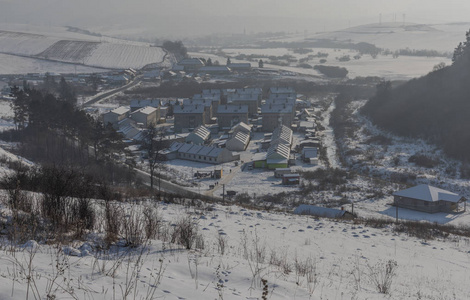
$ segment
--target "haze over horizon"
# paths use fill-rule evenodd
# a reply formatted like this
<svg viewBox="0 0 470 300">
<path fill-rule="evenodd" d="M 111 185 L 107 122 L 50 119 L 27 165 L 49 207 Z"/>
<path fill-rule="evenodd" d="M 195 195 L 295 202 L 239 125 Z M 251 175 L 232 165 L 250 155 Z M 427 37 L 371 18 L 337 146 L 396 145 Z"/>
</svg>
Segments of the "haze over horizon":
<svg viewBox="0 0 470 300">
<path fill-rule="evenodd" d="M 235 2 L 224 0 L 200 0 L 196 1 L 180 0 L 165 1 L 139 0 L 132 1 L 116 0 L 0 0 L 0 23 L 24 23 L 33 25 L 76 26 L 91 30 L 148 36 L 163 37 L 167 36 L 182 37 L 218 33 L 268 32 L 285 31 L 293 32 L 335 30 L 370 23 L 401 21 L 430 24 L 468 21 L 468 11 L 470 11 L 470 1 L 454 0 L 444 2 L 436 0 L 398 0 L 394 1 L 376 0 L 335 0 L 325 1 L 303 0 L 240 0 Z"/>
</svg>

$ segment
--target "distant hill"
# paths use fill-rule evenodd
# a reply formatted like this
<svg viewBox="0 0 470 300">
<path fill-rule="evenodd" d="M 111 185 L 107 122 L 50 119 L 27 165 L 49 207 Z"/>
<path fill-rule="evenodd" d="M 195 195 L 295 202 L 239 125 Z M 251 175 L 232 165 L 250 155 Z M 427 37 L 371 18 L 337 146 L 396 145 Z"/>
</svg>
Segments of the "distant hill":
<svg viewBox="0 0 470 300">
<path fill-rule="evenodd" d="M 450 66 L 437 69 L 425 76 L 410 81 L 395 88 L 389 81 L 379 84 L 376 95 L 364 106 L 362 112 L 371 118 L 374 123 L 383 128 L 404 136 L 424 138 L 442 147 L 448 155 L 467 161 L 470 159 L 470 36 L 467 32 L 467 41 L 461 44 L 458 51 L 454 52 L 454 63 Z"/>
<path fill-rule="evenodd" d="M 61 30 L 54 28 L 50 33 L 46 31 L 38 32 L 25 32 L 6 30 L 0 30 L 0 53 L 54 61 L 78 64 L 87 66 L 114 69 L 132 68 L 139 69 L 150 64 L 165 64 L 166 51 L 159 47 L 151 47 L 147 44 L 132 42 L 111 38 L 88 35 L 72 32 L 68 32 L 65 28 Z"/>
</svg>

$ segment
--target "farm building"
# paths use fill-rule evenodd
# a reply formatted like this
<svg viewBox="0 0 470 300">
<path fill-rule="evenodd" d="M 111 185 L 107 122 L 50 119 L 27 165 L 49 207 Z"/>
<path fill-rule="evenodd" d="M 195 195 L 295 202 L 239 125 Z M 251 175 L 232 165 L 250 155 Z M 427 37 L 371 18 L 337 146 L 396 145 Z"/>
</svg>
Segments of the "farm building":
<svg viewBox="0 0 470 300">
<path fill-rule="evenodd" d="M 156 125 L 159 118 L 159 109 L 158 109 L 154 107 L 148 106 L 143 108 L 142 108 L 135 111 L 130 114 L 130 118 L 145 128 L 146 128 L 152 125 Z"/>
<path fill-rule="evenodd" d="M 104 114 L 103 115 L 103 121 L 104 125 L 110 124 L 114 126 L 113 127 L 117 126 L 117 123 L 121 121 L 126 118 L 127 118 L 129 112 L 129 108 L 127 107 L 122 106 L 117 108 L 116 108 Z"/>
<path fill-rule="evenodd" d="M 205 107 L 201 105 L 188 105 L 184 106 L 176 105 L 173 107 L 174 121 L 174 128 L 175 132 L 179 133 L 186 129 L 193 129 L 197 127 L 206 123 L 205 116 Z"/>
<path fill-rule="evenodd" d="M 294 211 L 294 214 L 305 215 L 309 215 L 318 217 L 335 218 L 342 218 L 351 219 L 356 217 L 355 215 L 345 210 L 334 209 L 330 208 L 301 204 L 303 205 L 299 205 Z"/>
<path fill-rule="evenodd" d="M 459 211 L 459 204 L 464 202 L 464 211 L 466 208 L 466 199 L 458 194 L 451 192 L 425 184 L 422 184 L 417 186 L 393 193 L 395 206 L 406 208 L 430 213 L 443 212 L 450 212 Z"/>
<path fill-rule="evenodd" d="M 293 133 L 291 129 L 286 126 L 282 125 L 281 125 L 274 130 L 272 134 L 271 141 L 271 145 L 273 145 L 279 143 L 286 145 L 291 146 L 293 139 Z"/>
<path fill-rule="evenodd" d="M 250 140 L 250 135 L 243 132 L 239 131 L 229 139 L 226 142 L 226 148 L 231 151 L 244 151 L 248 145 Z"/>
<path fill-rule="evenodd" d="M 177 158 L 187 160 L 200 162 L 212 164 L 218 164 L 238 160 L 240 159 L 240 155 L 235 155 L 227 149 L 184 143 L 176 143 L 178 142 L 172 144 L 165 154 L 168 159 L 172 159 Z"/>
<path fill-rule="evenodd" d="M 231 69 L 226 66 L 204 66 L 198 69 L 198 73 L 208 74 L 219 75 L 226 75 L 231 73 Z"/>
<path fill-rule="evenodd" d="M 178 62 L 178 66 L 183 67 L 184 71 L 189 72 L 197 71 L 199 69 L 205 65 L 203 61 L 201 59 L 195 58 L 187 58 Z"/>
<path fill-rule="evenodd" d="M 241 122 L 248 123 L 248 106 L 242 105 L 219 105 L 217 112 L 217 116 L 219 128 L 230 128 L 235 125 Z"/>
<path fill-rule="evenodd" d="M 282 184 L 285 185 L 296 185 L 300 183 L 300 174 L 294 173 L 296 174 L 283 174 L 282 177 Z"/>
<path fill-rule="evenodd" d="M 227 65 L 232 71 L 241 72 L 247 72 L 251 71 L 251 64 L 249 63 L 231 63 Z"/>
<path fill-rule="evenodd" d="M 238 132 L 242 132 L 249 135 L 251 134 L 251 126 L 243 122 L 240 122 L 232 127 L 231 132 L 232 134 L 236 134 Z"/>
<path fill-rule="evenodd" d="M 211 134 L 209 130 L 205 127 L 202 125 L 198 127 L 187 136 L 185 140 L 187 144 L 188 143 L 196 144 L 201 145 L 205 144 L 209 139 Z"/>
</svg>

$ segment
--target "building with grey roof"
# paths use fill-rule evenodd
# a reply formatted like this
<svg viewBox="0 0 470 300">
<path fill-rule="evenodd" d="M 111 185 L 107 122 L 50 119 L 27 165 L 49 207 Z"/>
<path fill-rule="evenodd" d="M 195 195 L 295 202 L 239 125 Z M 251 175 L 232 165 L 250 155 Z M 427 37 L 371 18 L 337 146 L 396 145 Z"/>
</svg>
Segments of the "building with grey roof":
<svg viewBox="0 0 470 300">
<path fill-rule="evenodd" d="M 464 203 L 464 209 L 466 209 L 466 199 L 458 194 L 435 187 L 426 184 L 422 184 L 417 186 L 393 193 L 394 199 L 394 205 L 401 207 L 430 213 L 443 212 L 448 212 L 459 211 L 459 203 Z"/>
<path fill-rule="evenodd" d="M 105 125 L 109 124 L 113 125 L 113 127 L 117 128 L 117 124 L 124 119 L 128 117 L 129 112 L 129 108 L 124 106 L 123 106 L 116 108 L 104 114 L 103 115 L 103 124 Z"/>
<path fill-rule="evenodd" d="M 185 130 L 195 129 L 198 126 L 206 124 L 205 113 L 205 106 L 195 104 L 197 105 L 176 105 L 173 107 L 174 123 L 174 128 L 175 132 L 179 133 Z"/>
<path fill-rule="evenodd" d="M 236 124 L 243 122 L 248 124 L 248 106 L 244 105 L 230 105 L 219 105 L 216 116 L 219 124 L 219 128 L 224 129 L 224 128 L 229 129 Z"/>
<path fill-rule="evenodd" d="M 219 148 L 207 146 L 198 145 L 183 143 L 173 143 L 170 147 L 166 152 L 167 158 L 177 158 L 187 160 L 200 162 L 212 164 L 218 164 L 232 161 L 240 159 L 240 155 L 234 155 L 232 152 L 225 148 Z"/>
<path fill-rule="evenodd" d="M 188 143 L 197 144 L 201 145 L 206 143 L 209 140 L 211 132 L 205 127 L 202 125 L 200 125 L 186 137 L 185 141 Z"/>
<path fill-rule="evenodd" d="M 267 104 L 262 105 L 261 109 L 262 119 L 262 130 L 266 132 L 272 131 L 281 124 L 286 126 L 290 128 L 294 119 L 294 115 L 295 111 L 293 106 L 284 104 L 275 105 L 267 103 Z"/>
</svg>

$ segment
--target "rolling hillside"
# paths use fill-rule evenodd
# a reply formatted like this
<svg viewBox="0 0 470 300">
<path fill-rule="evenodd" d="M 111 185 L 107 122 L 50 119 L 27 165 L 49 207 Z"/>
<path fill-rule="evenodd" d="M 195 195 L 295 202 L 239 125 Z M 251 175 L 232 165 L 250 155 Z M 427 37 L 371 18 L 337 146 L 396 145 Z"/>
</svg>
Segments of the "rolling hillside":
<svg viewBox="0 0 470 300">
<path fill-rule="evenodd" d="M 130 43 L 127 41 L 109 38 L 105 38 L 77 33 L 68 32 L 64 29 L 62 36 L 57 30 L 50 34 L 46 31 L 42 33 L 34 32 L 35 33 L 4 30 L 0 28 L 0 53 L 46 60 L 78 64 L 86 66 L 113 69 L 132 68 L 139 69 L 149 64 L 163 64 L 166 56 L 166 51 L 159 47 L 151 47 L 147 44 L 141 43 Z"/>
</svg>

